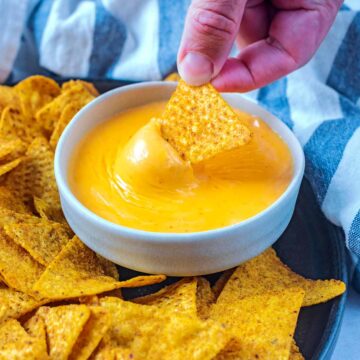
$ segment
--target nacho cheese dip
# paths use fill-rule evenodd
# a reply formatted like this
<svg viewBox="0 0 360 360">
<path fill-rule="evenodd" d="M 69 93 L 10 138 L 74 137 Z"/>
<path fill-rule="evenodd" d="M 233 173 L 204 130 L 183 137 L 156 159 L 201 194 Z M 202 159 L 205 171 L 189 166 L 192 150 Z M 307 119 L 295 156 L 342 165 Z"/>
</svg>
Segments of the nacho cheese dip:
<svg viewBox="0 0 360 360">
<path fill-rule="evenodd" d="M 180 158 L 179 154 L 162 138 L 158 122 L 149 119 L 161 116 L 166 103 L 152 103 L 123 112 L 107 120 L 90 131 L 78 146 L 73 155 L 69 171 L 69 181 L 71 189 L 80 202 L 93 212 L 110 221 L 132 228 L 156 232 L 176 232 L 181 233 L 203 231 L 238 223 L 260 212 L 273 203 L 286 189 L 292 178 L 293 168 L 291 153 L 281 138 L 263 121 L 246 113 L 239 112 L 239 116 L 253 134 L 249 143 L 234 150 L 222 153 L 211 159 L 194 166 Z"/>
</svg>

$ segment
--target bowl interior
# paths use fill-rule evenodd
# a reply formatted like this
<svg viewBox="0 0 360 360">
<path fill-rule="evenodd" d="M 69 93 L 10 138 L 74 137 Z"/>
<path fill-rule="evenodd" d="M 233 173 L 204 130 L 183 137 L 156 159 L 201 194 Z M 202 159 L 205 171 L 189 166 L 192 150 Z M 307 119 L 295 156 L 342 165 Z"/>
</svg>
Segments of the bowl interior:
<svg viewBox="0 0 360 360">
<path fill-rule="evenodd" d="M 166 101 L 171 95 L 176 87 L 176 83 L 166 82 L 150 82 L 131 85 L 115 89 L 104 94 L 89 104 L 80 111 L 66 128 L 60 139 L 56 150 L 55 159 L 55 175 L 60 191 L 68 197 L 85 211 L 98 219 L 99 217 L 83 206 L 71 192 L 68 181 L 68 173 L 69 163 L 73 153 L 77 145 L 94 127 L 120 112 L 134 107 L 143 105 L 157 101 Z M 294 166 L 294 171 L 292 180 L 288 186 L 287 190 L 268 208 L 262 211 L 265 211 L 273 206 L 288 192 L 290 188 L 299 185 L 303 176 L 304 166 L 304 157 L 302 149 L 298 141 L 286 125 L 273 115 L 255 103 L 246 99 L 239 94 L 222 94 L 226 101 L 233 107 L 260 117 L 283 139 L 290 149 L 293 158 Z M 124 226 L 113 224 L 103 219 L 107 223 L 120 228 L 125 228 Z M 253 217 L 244 221 L 243 223 L 254 218 Z M 144 231 L 133 229 L 140 233 Z M 168 234 L 172 236 L 175 234 Z"/>
</svg>

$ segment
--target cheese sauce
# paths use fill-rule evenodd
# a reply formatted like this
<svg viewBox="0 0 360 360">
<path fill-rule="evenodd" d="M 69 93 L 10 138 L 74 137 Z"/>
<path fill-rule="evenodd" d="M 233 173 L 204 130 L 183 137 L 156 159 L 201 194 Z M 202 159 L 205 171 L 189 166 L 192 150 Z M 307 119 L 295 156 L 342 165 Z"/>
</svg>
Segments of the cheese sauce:
<svg viewBox="0 0 360 360">
<path fill-rule="evenodd" d="M 292 157 L 287 145 L 259 118 L 239 112 L 242 121 L 249 127 L 253 134 L 251 141 L 235 150 L 223 153 L 194 167 L 179 157 L 176 151 L 161 137 L 158 123 L 149 119 L 159 117 L 163 111 L 166 103 L 152 103 L 119 114 L 94 128 L 82 141 L 74 153 L 69 172 L 70 187 L 75 195 L 86 207 L 107 220 L 132 228 L 160 232 L 194 232 L 218 228 L 237 223 L 258 213 L 270 205 L 284 192 L 291 180 L 293 171 Z"/>
</svg>

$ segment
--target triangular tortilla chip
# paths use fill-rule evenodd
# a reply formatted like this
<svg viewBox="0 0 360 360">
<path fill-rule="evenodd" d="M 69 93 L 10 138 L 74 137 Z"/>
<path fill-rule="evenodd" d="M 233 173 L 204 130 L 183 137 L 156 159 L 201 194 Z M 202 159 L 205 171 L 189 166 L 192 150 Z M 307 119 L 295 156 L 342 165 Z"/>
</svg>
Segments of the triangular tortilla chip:
<svg viewBox="0 0 360 360">
<path fill-rule="evenodd" d="M 32 288 L 35 283 L 40 277 L 44 269 L 44 267 L 33 259 L 25 250 L 10 239 L 7 236 L 1 228 L 0 230 L 0 273 L 8 285 L 15 289 L 28 294 L 33 294 Z"/>
<path fill-rule="evenodd" d="M 32 338 L 36 340 L 39 345 L 38 345 L 41 350 L 41 353 L 44 354 L 44 360 L 49 358 L 47 354 L 47 344 L 46 335 L 45 324 L 44 319 L 38 314 L 36 314 L 28 320 L 24 325 L 24 327 L 27 332 Z"/>
<path fill-rule="evenodd" d="M 84 86 L 84 82 L 75 82 L 70 86 L 64 86 L 60 95 L 55 99 L 39 110 L 36 114 L 36 119 L 37 123 L 41 125 L 48 133 L 52 133 L 57 123 L 61 117 L 63 111 L 68 104 L 78 104 L 82 107 L 87 103 L 94 99 L 94 95 L 90 92 L 89 86 L 85 85 Z"/>
<path fill-rule="evenodd" d="M 2 138 L 4 137 L 0 138 L 0 161 L 3 163 L 11 161 L 20 157 L 24 154 L 26 149 L 25 145 L 18 137 Z"/>
<path fill-rule="evenodd" d="M 11 318 L 17 319 L 44 304 L 49 300 L 43 299 L 36 299 L 33 297 L 22 292 L 17 291 L 13 289 L 0 285 L 0 303 L 3 307 L 3 312 L 0 316 L 0 324 L 7 320 Z"/>
<path fill-rule="evenodd" d="M 203 277 L 199 277 L 197 283 L 197 291 L 196 295 L 197 313 L 199 317 L 199 318 L 204 320 L 208 318 L 210 314 L 210 310 L 215 301 L 214 293 L 212 292 L 209 281 Z"/>
<path fill-rule="evenodd" d="M 112 323 L 99 348 L 113 347 L 128 348 L 135 358 L 144 359 L 212 359 L 225 345 L 229 341 L 229 336 L 221 326 L 211 321 L 202 321 L 192 316 L 184 315 L 184 313 L 171 313 L 164 311 L 156 306 L 148 306 L 129 302 L 114 298 L 102 298 L 99 303 L 112 314 Z"/>
<path fill-rule="evenodd" d="M 14 211 L 18 213 L 22 213 L 29 214 L 30 212 L 29 210 L 22 201 L 15 196 L 9 189 L 3 186 L 0 186 L 0 207 Z"/>
<path fill-rule="evenodd" d="M 40 220 L 38 226 L 33 226 L 32 224 L 22 223 L 5 225 L 4 229 L 6 234 L 15 242 L 22 247 L 37 261 L 41 264 L 46 266 L 50 263 L 66 244 L 70 239 L 68 235 L 67 230 L 63 225 L 45 220 Z"/>
<path fill-rule="evenodd" d="M 20 109 L 15 108 L 8 106 L 1 112 L 0 125 L 0 136 L 8 138 L 18 138 L 26 144 L 30 144 L 34 139 L 40 136 L 43 136 L 43 132 L 41 128 L 34 122 L 32 118 L 28 118 L 22 113 Z"/>
<path fill-rule="evenodd" d="M 251 134 L 249 130 L 241 121 L 239 117 L 227 103 L 223 99 L 219 93 L 209 84 L 197 87 L 188 85 L 182 80 L 180 80 L 176 89 L 166 106 L 165 110 L 161 118 L 161 131 L 163 136 L 178 152 L 183 158 L 193 163 L 197 163 L 212 157 L 222 152 L 234 149 L 245 144 L 250 140 Z"/>
<path fill-rule="evenodd" d="M 38 314 L 42 317 L 45 323 L 48 345 L 48 351 L 51 359 L 63 360 L 67 360 L 77 340 L 90 316 L 90 309 L 85 305 L 63 305 L 65 306 L 51 307 L 43 307 L 38 310 Z"/>
<path fill-rule="evenodd" d="M 258 256 L 246 262 L 238 267 L 227 282 L 217 301 L 231 303 L 248 296 L 257 295 L 292 287 L 298 287 L 305 290 L 305 296 L 303 306 L 308 306 L 320 303 L 325 302 L 341 294 L 345 291 L 345 284 L 339 280 L 315 280 L 307 279 L 295 273 L 278 258 L 274 250 L 270 248 Z"/>
<path fill-rule="evenodd" d="M 22 111 L 28 118 L 33 118 L 36 112 L 60 94 L 60 88 L 57 83 L 53 80 L 49 78 L 40 75 L 36 75 L 27 78 L 18 83 L 14 88 L 19 98 Z"/>
<path fill-rule="evenodd" d="M 44 350 L 41 344 L 38 339 L 33 337 L 29 335 L 17 320 L 13 319 L 9 320 L 0 327 L 0 360 L 19 360 L 17 359 L 25 360 L 47 360 L 47 354 L 43 352 Z"/>
<path fill-rule="evenodd" d="M 120 282 L 111 277 L 106 275 L 101 262 L 95 253 L 88 248 L 75 236 L 62 250 L 44 272 L 33 288 L 40 296 L 58 300 L 97 294 L 123 287 L 132 287 L 143 286 L 163 281 L 166 277 L 162 275 L 146 276 L 141 276 L 125 281 Z"/>
<path fill-rule="evenodd" d="M 17 167 L 21 162 L 23 160 L 21 157 L 10 162 L 0 165 L 0 176 L 1 176 L 11 171 Z"/>
<path fill-rule="evenodd" d="M 59 196 L 55 179 L 53 164 L 54 158 L 54 154 L 46 139 L 42 137 L 35 139 L 28 148 L 26 155 L 21 164 L 13 171 L 8 176 L 5 183 L 8 188 L 20 199 L 26 204 L 32 204 L 33 196 L 36 196 L 42 199 L 55 211 L 61 212 L 61 208 Z"/>
<path fill-rule="evenodd" d="M 230 343 L 218 358 L 219 359 L 288 359 L 290 352 L 290 348 L 297 321 L 298 316 L 304 296 L 304 290 L 296 288 L 284 289 L 280 292 L 271 294 L 270 293 L 246 297 L 233 303 L 228 303 L 218 302 L 212 307 L 210 318 L 223 324 L 227 327 L 234 337 L 236 341 Z"/>
<path fill-rule="evenodd" d="M 134 299 L 132 301 L 139 304 L 157 306 L 159 309 L 168 310 L 174 313 L 183 313 L 192 316 L 197 316 L 196 299 L 197 280 L 194 278 L 185 278 L 171 285 L 165 287 L 153 294 Z"/>
<path fill-rule="evenodd" d="M 87 360 L 96 348 L 100 342 L 103 336 L 108 329 L 111 323 L 111 317 L 109 313 L 103 307 L 93 306 L 89 308 L 91 312 L 90 317 L 84 327 L 74 346 L 71 354 L 69 358 L 71 360 Z"/>
</svg>

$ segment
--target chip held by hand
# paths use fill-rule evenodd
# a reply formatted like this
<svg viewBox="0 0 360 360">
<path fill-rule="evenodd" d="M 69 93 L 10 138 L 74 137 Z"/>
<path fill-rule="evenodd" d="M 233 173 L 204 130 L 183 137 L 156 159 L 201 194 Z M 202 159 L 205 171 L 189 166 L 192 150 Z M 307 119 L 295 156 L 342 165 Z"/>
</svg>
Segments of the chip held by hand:
<svg viewBox="0 0 360 360">
<path fill-rule="evenodd" d="M 167 104 L 161 120 L 161 127 L 162 135 L 180 154 L 183 159 L 188 160 L 194 164 L 212 157 L 222 152 L 231 150 L 247 143 L 251 139 L 251 134 L 249 130 L 241 121 L 238 116 L 228 104 L 224 100 L 211 84 L 196 87 L 188 85 L 182 80 L 180 80 L 176 90 Z"/>
</svg>

